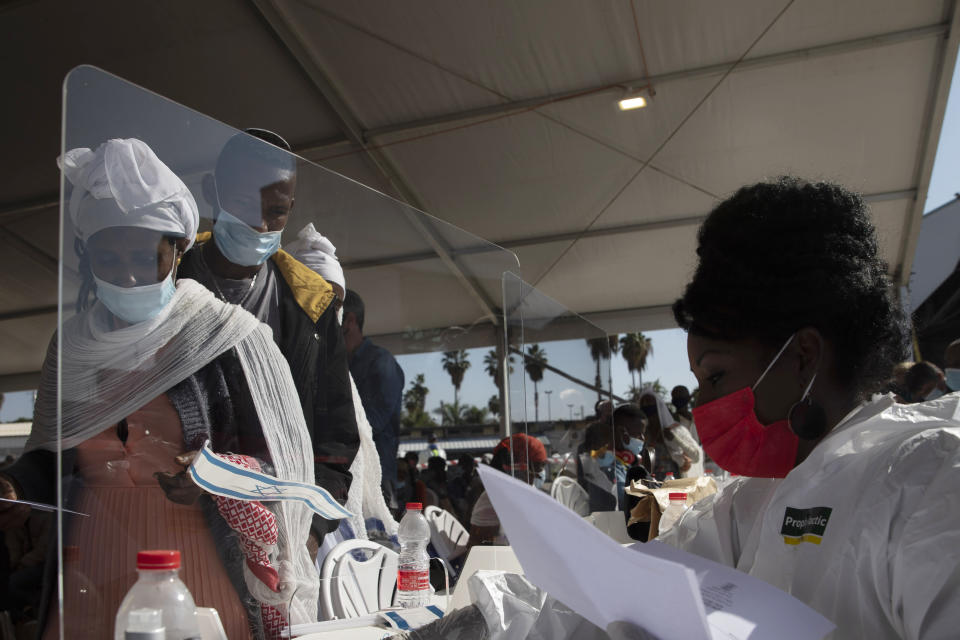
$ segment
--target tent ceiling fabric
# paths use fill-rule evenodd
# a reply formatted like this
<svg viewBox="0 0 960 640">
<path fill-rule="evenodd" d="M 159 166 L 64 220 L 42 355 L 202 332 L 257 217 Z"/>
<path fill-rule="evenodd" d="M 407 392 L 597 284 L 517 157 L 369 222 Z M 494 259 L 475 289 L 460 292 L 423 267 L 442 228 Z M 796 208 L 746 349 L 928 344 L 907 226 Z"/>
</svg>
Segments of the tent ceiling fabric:
<svg viewBox="0 0 960 640">
<path fill-rule="evenodd" d="M 317 0 L 227 0 L 64 4 L 48 0 L 27 0 L 0 9 L 4 76 L 10 89 L 2 110 L 8 152 L 0 161 L 0 242 L 5 276 L 0 277 L 0 335 L 6 336 L 0 376 L 35 372 L 42 360 L 56 297 L 57 216 L 60 86 L 66 71 L 79 64 L 93 64 L 236 127 L 263 126 L 282 133 L 302 156 L 389 195 L 416 199 L 427 212 L 519 253 L 523 278 L 610 331 L 669 326 L 668 306 L 679 293 L 693 266 L 696 225 L 718 200 L 744 184 L 782 173 L 837 180 L 872 197 L 882 248 L 896 276 L 908 275 L 956 50 L 955 4 L 944 0 L 832 0 L 696 2 L 537 0 L 522 3 L 427 0 L 414 4 L 374 0 L 334 3 Z M 657 92 L 647 109 L 617 112 L 618 86 L 650 74 Z M 352 256 L 341 250 L 343 262 L 364 261 L 354 275 L 357 283 L 377 279 L 376 257 L 368 251 Z M 450 290 L 451 299 L 470 306 L 470 296 Z"/>
</svg>

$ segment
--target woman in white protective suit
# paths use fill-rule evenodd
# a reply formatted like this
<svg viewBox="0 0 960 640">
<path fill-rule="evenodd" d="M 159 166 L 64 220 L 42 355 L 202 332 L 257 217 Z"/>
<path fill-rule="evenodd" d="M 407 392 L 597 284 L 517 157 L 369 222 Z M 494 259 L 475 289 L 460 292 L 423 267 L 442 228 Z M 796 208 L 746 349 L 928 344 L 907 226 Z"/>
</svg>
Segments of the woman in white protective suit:
<svg viewBox="0 0 960 640">
<path fill-rule="evenodd" d="M 833 638 L 944 638 L 960 636 L 960 401 L 959 393 L 916 405 L 896 405 L 890 395 L 872 395 L 906 354 L 905 323 L 878 249 L 875 230 L 863 200 L 837 185 L 784 178 L 743 188 L 715 208 L 700 228 L 697 271 L 673 310 L 679 325 L 688 331 L 689 363 L 700 384 L 698 404 L 693 413 L 704 449 L 718 465 L 741 477 L 715 496 L 696 505 L 663 539 L 667 542 L 741 570 L 781 588 L 817 610 L 837 625 Z"/>
</svg>

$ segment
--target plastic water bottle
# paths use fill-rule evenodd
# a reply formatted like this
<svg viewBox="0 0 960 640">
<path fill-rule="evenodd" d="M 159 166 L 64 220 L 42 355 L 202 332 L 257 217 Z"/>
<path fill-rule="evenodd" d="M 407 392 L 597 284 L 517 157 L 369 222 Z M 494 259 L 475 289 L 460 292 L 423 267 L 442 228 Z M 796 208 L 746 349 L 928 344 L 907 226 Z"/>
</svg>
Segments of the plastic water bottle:
<svg viewBox="0 0 960 640">
<path fill-rule="evenodd" d="M 118 611 L 115 624 L 114 640 L 200 640 L 201 636 L 194 601 L 188 589 L 178 577 L 181 561 L 179 551 L 164 550 L 138 551 L 137 560 L 138 580 L 125 596 Z M 158 621 L 153 614 L 143 610 L 152 610 L 161 614 Z"/>
<path fill-rule="evenodd" d="M 149 609 L 145 608 L 131 610 L 128 616 L 124 636 L 125 640 L 165 640 L 166 636 L 165 629 L 162 623 L 162 611 L 155 609 Z"/>
<path fill-rule="evenodd" d="M 660 519 L 658 528 L 660 535 L 674 526 L 676 522 L 680 520 L 687 508 L 687 493 L 669 493 L 669 506 L 664 511 Z"/>
<path fill-rule="evenodd" d="M 422 503 L 406 503 L 406 513 L 399 524 L 398 535 L 400 547 L 397 588 L 397 599 L 399 606 L 406 608 L 424 607 L 430 604 L 432 590 L 429 579 L 429 557 L 427 553 L 427 545 L 430 539 L 430 528 L 422 513 Z"/>
</svg>

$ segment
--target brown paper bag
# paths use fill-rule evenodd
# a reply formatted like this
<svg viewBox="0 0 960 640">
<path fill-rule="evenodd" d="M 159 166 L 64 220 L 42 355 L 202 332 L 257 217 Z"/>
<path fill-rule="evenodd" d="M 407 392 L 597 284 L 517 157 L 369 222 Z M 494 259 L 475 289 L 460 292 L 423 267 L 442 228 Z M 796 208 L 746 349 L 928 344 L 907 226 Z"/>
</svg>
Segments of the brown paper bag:
<svg viewBox="0 0 960 640">
<path fill-rule="evenodd" d="M 638 522 L 650 522 L 648 542 L 659 534 L 659 521 L 663 512 L 669 504 L 669 493 L 682 492 L 687 494 L 687 505 L 691 506 L 700 500 L 717 492 L 717 485 L 712 477 L 701 476 L 696 478 L 687 478 L 668 480 L 658 489 L 651 489 L 634 480 L 626 490 L 628 494 L 638 497 L 639 501 L 631 511 L 628 526 Z"/>
</svg>

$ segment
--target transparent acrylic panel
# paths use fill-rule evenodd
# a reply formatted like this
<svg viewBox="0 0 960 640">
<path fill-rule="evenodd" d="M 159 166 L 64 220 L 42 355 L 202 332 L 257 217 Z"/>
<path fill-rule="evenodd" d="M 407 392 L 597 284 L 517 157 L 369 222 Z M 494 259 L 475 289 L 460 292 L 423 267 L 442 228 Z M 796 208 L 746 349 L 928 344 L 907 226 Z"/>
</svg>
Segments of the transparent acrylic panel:
<svg viewBox="0 0 960 640">
<path fill-rule="evenodd" d="M 210 478 L 202 491 L 185 469 L 205 442 L 229 469 L 252 468 L 270 476 L 320 486 L 355 513 L 340 523 L 340 534 L 376 529 L 393 540 L 406 500 L 432 502 L 462 518 L 463 496 L 445 487 L 470 482 L 462 467 L 432 459 L 471 460 L 494 447 L 507 427 L 500 390 L 483 365 L 484 354 L 496 349 L 503 325 L 502 274 L 520 272 L 516 256 L 466 232 L 285 151 L 267 134 L 248 135 L 98 69 L 80 66 L 66 77 L 64 96 L 60 320 L 38 398 L 38 416 L 28 449 L 55 452 L 64 482 L 29 488 L 23 499 L 62 486 L 58 505 L 85 515 L 63 514 L 59 528 L 63 595 L 45 604 L 49 628 L 67 621 L 67 638 L 110 636 L 122 597 L 135 582 L 138 550 L 175 549 L 182 553 L 181 576 L 199 606 L 216 607 L 229 637 L 242 637 L 248 621 L 238 594 L 253 580 L 255 605 L 269 636 L 282 625 L 314 622 L 318 612 L 318 576 L 308 550 L 338 522 L 314 518 L 301 501 L 213 498 Z M 342 282 L 329 245 L 335 246 L 346 288 L 362 297 L 362 308 L 347 294 L 342 325 L 338 317 Z M 299 234 L 309 222 L 326 240 Z M 257 495 L 282 493 L 258 484 Z M 410 465 L 397 457 L 414 451 Z"/>
<path fill-rule="evenodd" d="M 548 461 L 546 480 L 552 484 L 560 474 L 574 478 L 589 495 L 589 511 L 615 511 L 623 500 L 621 494 L 629 458 L 622 451 L 628 438 L 613 431 L 610 358 L 611 347 L 616 348 L 616 336 L 607 336 L 604 331 L 512 274 L 505 274 L 504 279 L 507 343 L 517 362 L 508 375 L 511 428 L 514 433 L 523 433 L 541 439 L 547 446 Z M 532 481 L 534 470 L 514 459 L 514 474 Z"/>
</svg>

